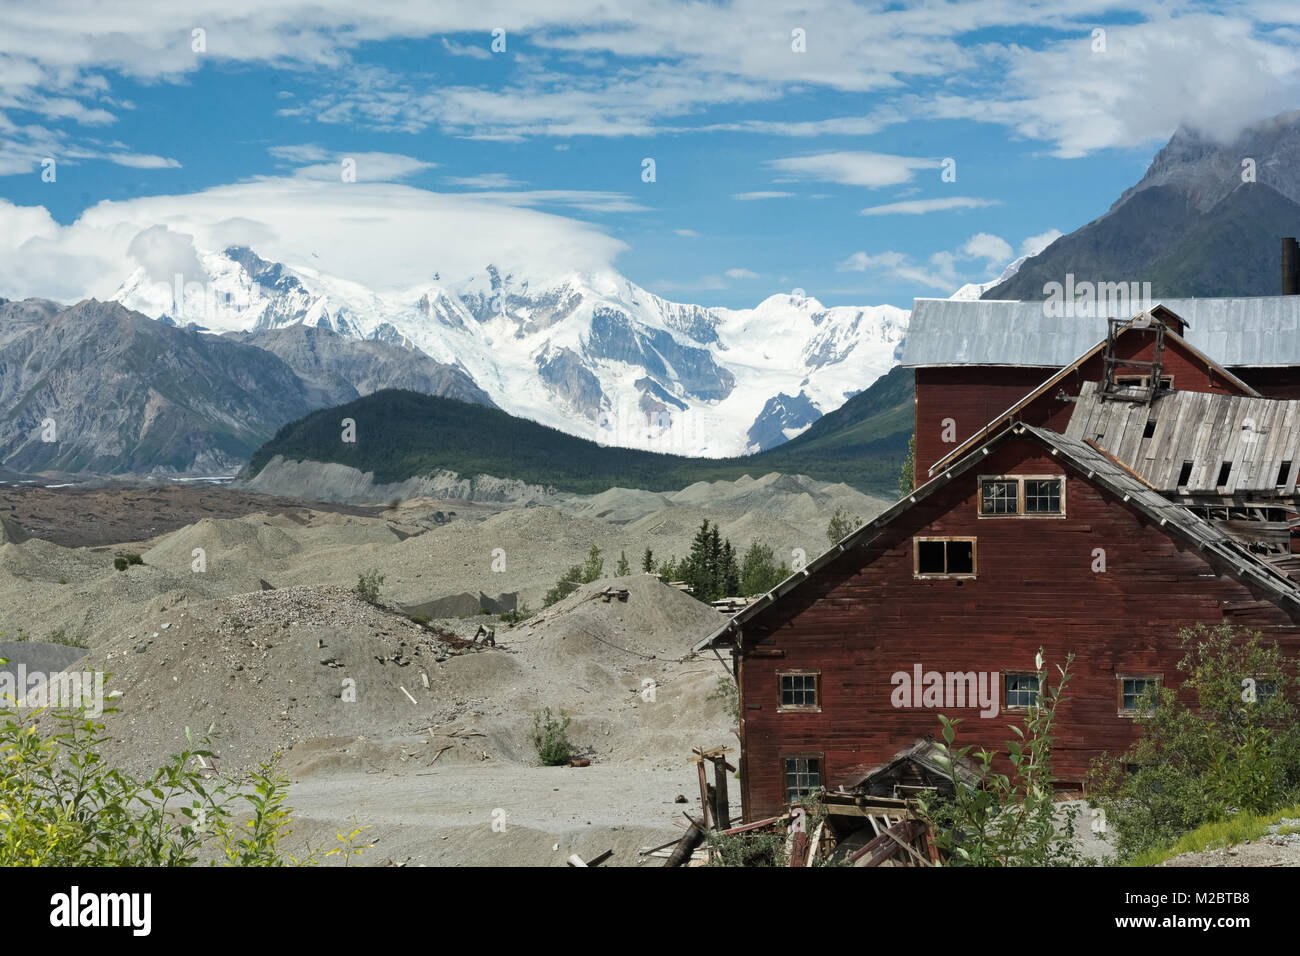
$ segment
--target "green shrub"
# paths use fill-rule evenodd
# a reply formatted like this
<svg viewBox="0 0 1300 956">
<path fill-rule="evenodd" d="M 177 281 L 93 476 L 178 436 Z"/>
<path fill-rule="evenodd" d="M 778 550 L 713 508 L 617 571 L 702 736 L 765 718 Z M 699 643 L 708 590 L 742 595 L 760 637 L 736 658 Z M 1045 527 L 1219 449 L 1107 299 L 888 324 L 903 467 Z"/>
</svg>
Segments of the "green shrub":
<svg viewBox="0 0 1300 956">
<path fill-rule="evenodd" d="M 1153 686 L 1135 718 L 1141 732 L 1140 740 L 1120 759 L 1107 754 L 1093 762 L 1089 782 L 1093 805 L 1103 808 L 1121 861 L 1161 848 L 1204 824 L 1221 822 L 1239 813 L 1265 814 L 1300 798 L 1300 727 L 1294 718 L 1295 662 L 1287 659 L 1276 643 L 1266 644 L 1260 634 L 1222 624 L 1212 628 L 1201 624 L 1178 633 L 1184 655 L 1177 668 L 1195 704 L 1189 706 L 1175 688 Z"/>
<path fill-rule="evenodd" d="M 121 571 L 125 571 L 128 566 L 128 562 L 126 558 L 122 557 L 115 557 L 113 563 L 116 570 Z"/>
<path fill-rule="evenodd" d="M 949 866 L 1078 866 L 1085 862 L 1075 840 L 1076 806 L 1066 811 L 1062 825 L 1058 822 L 1050 757 L 1054 741 L 1052 730 L 1056 710 L 1063 701 L 1072 657 L 1059 669 L 1060 681 L 1050 687 L 1040 651 L 1036 663 L 1039 691 L 1038 704 L 1028 709 L 1022 727 L 1011 725 L 1018 738 L 1005 744 L 1013 770 L 1011 774 L 993 773 L 993 751 L 983 750 L 976 753 L 981 786 L 971 785 L 953 771 L 958 762 L 969 758 L 974 747 L 953 747 L 957 727 L 963 721 L 940 715 L 943 739 L 935 759 L 948 770 L 954 788 L 950 798 L 928 793 L 917 796 L 919 811 L 932 828 L 938 848 L 946 854 Z"/>
<path fill-rule="evenodd" d="M 556 766 L 566 764 L 572 759 L 573 747 L 567 734 L 570 718 L 562 714 L 558 717 L 553 715 L 551 710 L 548 706 L 545 710 L 533 713 L 533 729 L 531 735 L 531 741 L 543 765 L 548 766 Z"/>
<path fill-rule="evenodd" d="M 311 848 L 301 860 L 286 853 L 280 846 L 290 827 L 291 812 L 285 805 L 288 781 L 276 768 L 274 760 L 241 778 L 212 779 L 200 760 L 213 757 L 205 739 L 196 745 L 187 729 L 188 748 L 170 758 L 152 774 L 138 778 L 109 764 L 100 751 L 109 738 L 103 725 L 78 712 L 36 710 L 22 715 L 0 708 L 0 756 L 6 768 L 0 779 L 0 866 L 191 866 L 205 856 L 227 865 L 256 866 L 309 865 L 341 852 L 346 859 L 366 849 L 353 844 L 360 831 L 338 836 L 341 846 L 327 852 Z M 240 804 L 247 804 L 248 818 L 237 810 Z"/>
<path fill-rule="evenodd" d="M 360 573 L 355 591 L 362 600 L 373 605 L 378 605 L 381 586 L 386 578 L 375 569 Z"/>
</svg>

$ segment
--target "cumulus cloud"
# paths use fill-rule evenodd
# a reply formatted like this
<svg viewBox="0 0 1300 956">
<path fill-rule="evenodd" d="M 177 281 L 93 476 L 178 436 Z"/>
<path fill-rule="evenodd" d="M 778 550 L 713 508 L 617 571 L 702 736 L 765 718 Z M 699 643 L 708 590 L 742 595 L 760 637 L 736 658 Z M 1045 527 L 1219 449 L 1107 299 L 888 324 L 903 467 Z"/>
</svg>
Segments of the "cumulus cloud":
<svg viewBox="0 0 1300 956">
<path fill-rule="evenodd" d="M 143 268 L 150 279 L 156 282 L 172 283 L 177 275 L 183 276 L 183 282 L 198 281 L 203 272 L 191 235 L 173 231 L 167 225 L 155 225 L 142 230 L 133 237 L 127 246 L 127 255 Z"/>
</svg>

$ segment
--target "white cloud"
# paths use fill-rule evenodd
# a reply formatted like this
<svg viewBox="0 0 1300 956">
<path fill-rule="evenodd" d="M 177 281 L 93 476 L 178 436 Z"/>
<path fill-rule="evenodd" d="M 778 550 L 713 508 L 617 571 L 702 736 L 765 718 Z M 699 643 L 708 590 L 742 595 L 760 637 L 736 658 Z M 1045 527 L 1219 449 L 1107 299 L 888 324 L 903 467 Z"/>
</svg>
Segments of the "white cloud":
<svg viewBox="0 0 1300 956">
<path fill-rule="evenodd" d="M 350 161 L 355 182 L 391 182 L 404 179 L 423 171 L 434 168 L 438 165 L 401 154 L 378 152 L 358 152 L 350 153 L 336 152 L 331 159 L 296 168 L 292 174 L 298 178 L 326 181 L 343 182 L 344 163 Z M 307 151 L 300 154 L 305 157 Z"/>
<path fill-rule="evenodd" d="M 181 168 L 181 163 L 175 159 L 153 155 L 128 153 L 110 153 L 103 155 L 103 158 L 118 165 L 132 168 L 147 169 L 172 168 Z"/>
<path fill-rule="evenodd" d="M 1027 237 L 1020 245 L 1020 256 L 1036 256 L 1064 234 L 1060 230 L 1053 228 L 1034 236 Z"/>
<path fill-rule="evenodd" d="M 972 236 L 954 250 L 941 250 L 930 255 L 924 264 L 918 263 L 905 253 L 890 251 L 874 254 L 858 251 L 835 265 L 837 271 L 872 272 L 931 288 L 951 292 L 967 282 L 980 281 L 991 271 L 996 276 L 1012 258 L 1013 250 L 1010 244 L 996 235 L 981 232 Z"/>
<path fill-rule="evenodd" d="M 1009 243 L 997 236 L 987 233 L 978 233 L 961 246 L 961 251 L 967 257 L 984 259 L 990 266 L 1004 264 L 1012 258 L 1013 250 Z"/>
<path fill-rule="evenodd" d="M 999 201 L 959 196 L 955 197 L 918 200 L 908 200 L 864 208 L 859 213 L 865 216 L 875 216 L 897 214 L 915 215 L 957 209 L 980 208 L 998 204 Z"/>
<path fill-rule="evenodd" d="M 452 55 L 468 57 L 485 60 L 490 59 L 492 54 L 488 46 L 463 45 L 443 37 L 441 42 L 444 49 Z"/>
<path fill-rule="evenodd" d="M 740 201 L 753 201 L 780 198 L 786 198 L 791 197 L 795 194 L 789 192 L 779 191 L 752 191 L 747 192 L 732 194 L 731 198 Z"/>
<path fill-rule="evenodd" d="M 516 180 L 504 173 L 485 173 L 462 177 L 448 177 L 446 181 L 451 184 L 467 187 L 473 189 L 507 189 L 522 185 L 522 181 Z"/>
<path fill-rule="evenodd" d="M 773 160 L 767 164 L 771 169 L 790 174 L 797 178 L 809 178 L 822 181 L 875 188 L 911 182 L 917 169 L 939 169 L 942 160 L 910 157 L 861 151 L 839 151 Z"/>
<path fill-rule="evenodd" d="M 116 76 L 147 82 L 177 82 L 211 64 L 263 64 L 325 77 L 306 108 L 285 111 L 314 122 L 352 122 L 382 129 L 414 131 L 429 128 L 490 140 L 579 135 L 644 135 L 686 128 L 743 130 L 782 136 L 866 135 L 905 119 L 947 117 L 999 123 L 1068 157 L 1107 147 L 1134 147 L 1164 138 L 1181 122 L 1225 138 L 1249 121 L 1294 105 L 1300 90 L 1300 14 L 1279 0 L 1211 5 L 1191 0 L 1140 3 L 1107 29 L 1107 51 L 1092 53 L 1090 30 L 1116 17 L 1113 0 L 1040 0 L 1031 4 L 1000 3 L 853 5 L 815 0 L 765 0 L 760 4 L 706 4 L 685 0 L 614 6 L 602 0 L 553 0 L 545 4 L 474 2 L 364 4 L 343 0 L 269 4 L 252 0 L 135 0 L 104 10 L 83 0 L 46 0 L 38 6 L 7 5 L 0 40 L 0 109 L 83 126 L 111 124 L 126 105 L 111 95 Z M 416 83 L 352 59 L 363 45 L 393 39 L 427 43 L 437 56 L 485 58 L 491 29 L 502 24 L 528 42 L 500 59 L 515 68 L 494 87 Z M 863 95 L 864 115 L 772 120 L 740 117 L 710 124 L 706 109 L 737 108 L 825 90 Z M 807 29 L 808 53 L 791 54 L 791 23 Z M 195 23 L 207 30 L 207 52 L 195 54 L 189 44 Z M 887 102 L 873 107 L 873 94 L 886 94 Z"/>
<path fill-rule="evenodd" d="M 696 238 L 699 234 L 694 230 L 685 228 L 673 230 L 675 234 L 681 237 L 690 238 Z"/>
<path fill-rule="evenodd" d="M 149 197 L 94 205 L 71 225 L 59 226 L 43 207 L 19 207 L 0 199 L 0 296 L 18 298 L 35 295 L 66 301 L 109 297 L 144 258 L 154 271 L 173 269 L 189 236 L 201 252 L 245 243 L 269 260 L 310 266 L 379 291 L 404 291 L 439 272 L 444 276 L 469 275 L 492 263 L 521 275 L 548 275 L 575 269 L 593 271 L 608 269 L 626 245 L 591 224 L 475 194 L 436 193 L 403 185 L 283 177 L 219 187 L 188 195 Z"/>
<path fill-rule="evenodd" d="M 725 270 L 724 274 L 731 279 L 741 280 L 755 279 L 759 278 L 759 274 L 744 268 L 732 268 Z"/>
</svg>

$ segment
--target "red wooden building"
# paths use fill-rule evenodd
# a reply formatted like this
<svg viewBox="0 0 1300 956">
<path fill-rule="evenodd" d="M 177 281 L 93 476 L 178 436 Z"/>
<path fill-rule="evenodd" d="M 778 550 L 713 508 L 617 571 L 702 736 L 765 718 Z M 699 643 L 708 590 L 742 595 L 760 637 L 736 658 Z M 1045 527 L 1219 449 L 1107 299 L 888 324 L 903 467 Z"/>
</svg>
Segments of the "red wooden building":
<svg viewBox="0 0 1300 956">
<path fill-rule="evenodd" d="M 1147 315 L 1111 330 L 1100 348 L 1089 346 L 1032 382 L 1026 377 L 993 399 L 956 399 L 937 392 L 935 403 L 994 410 L 982 422 L 970 417 L 956 454 L 930 453 L 941 465 L 908 496 L 720 627 L 699 647 L 730 648 L 739 685 L 742 797 L 746 819 L 762 818 L 809 790 L 853 788 L 869 771 L 920 737 L 939 731 L 938 713 L 963 718 L 958 741 L 1002 751 L 1017 714 L 1036 699 L 1035 656 L 1041 647 L 1051 671 L 1073 653 L 1073 678 L 1058 717 L 1054 769 L 1062 781 L 1081 784 L 1094 756 L 1124 752 L 1135 739 L 1134 706 L 1148 682 L 1175 680 L 1179 629 L 1197 622 L 1236 622 L 1278 639 L 1291 656 L 1300 651 L 1300 589 L 1288 574 L 1287 522 L 1272 520 L 1294 509 L 1300 450 L 1300 402 L 1266 398 L 1240 374 L 1215 362 L 1185 340 L 1177 314 Z M 1136 361 L 1147 362 L 1146 381 L 1130 375 Z"/>
</svg>

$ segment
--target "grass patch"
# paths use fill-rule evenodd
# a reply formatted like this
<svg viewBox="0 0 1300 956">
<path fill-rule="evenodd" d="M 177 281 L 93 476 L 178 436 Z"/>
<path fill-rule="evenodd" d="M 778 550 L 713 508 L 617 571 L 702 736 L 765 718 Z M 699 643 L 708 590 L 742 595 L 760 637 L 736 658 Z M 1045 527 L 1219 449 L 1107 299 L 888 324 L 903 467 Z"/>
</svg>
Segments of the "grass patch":
<svg viewBox="0 0 1300 956">
<path fill-rule="evenodd" d="M 1283 819 L 1300 817 L 1300 805 L 1294 805 L 1272 813 L 1259 815 L 1248 812 L 1241 812 L 1226 820 L 1205 824 L 1184 835 L 1169 847 L 1147 851 L 1134 857 L 1124 865 L 1139 867 L 1157 865 L 1181 854 L 1206 851 L 1257 840 L 1265 834 L 1269 826 L 1275 825 Z M 1294 833 L 1296 828 L 1285 828 Z"/>
</svg>

